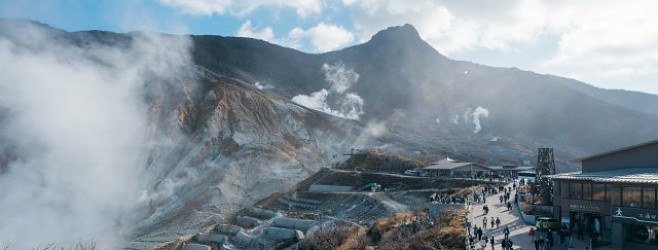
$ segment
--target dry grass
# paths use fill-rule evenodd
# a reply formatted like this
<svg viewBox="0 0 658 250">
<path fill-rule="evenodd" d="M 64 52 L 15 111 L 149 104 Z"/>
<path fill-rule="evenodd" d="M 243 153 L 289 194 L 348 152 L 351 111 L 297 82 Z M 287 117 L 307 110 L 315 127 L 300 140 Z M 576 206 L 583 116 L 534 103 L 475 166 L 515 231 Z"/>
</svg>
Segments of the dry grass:
<svg viewBox="0 0 658 250">
<path fill-rule="evenodd" d="M 408 169 L 421 168 L 427 165 L 427 163 L 421 160 L 409 158 L 409 157 L 399 154 L 370 148 L 360 153 L 353 155 L 346 161 L 339 166 L 340 169 L 360 170 L 381 171 L 393 172 L 400 173 Z"/>
<path fill-rule="evenodd" d="M 443 212 L 437 221 L 429 221 L 426 213 L 420 212 L 410 213 L 412 212 L 397 214 L 388 218 L 384 218 L 374 224 L 369 232 L 371 238 L 380 249 L 402 250 L 411 249 L 463 249 L 465 238 L 465 232 L 463 226 L 465 215 L 465 211 L 461 210 L 451 210 Z"/>
<path fill-rule="evenodd" d="M 360 250 L 365 248 L 366 239 L 365 235 L 366 235 L 362 228 L 352 225 L 342 224 L 332 221 L 323 224 L 309 232 L 309 234 L 306 240 L 300 244 L 300 249 L 309 250 L 331 250 L 335 249 L 352 250 Z"/>
</svg>

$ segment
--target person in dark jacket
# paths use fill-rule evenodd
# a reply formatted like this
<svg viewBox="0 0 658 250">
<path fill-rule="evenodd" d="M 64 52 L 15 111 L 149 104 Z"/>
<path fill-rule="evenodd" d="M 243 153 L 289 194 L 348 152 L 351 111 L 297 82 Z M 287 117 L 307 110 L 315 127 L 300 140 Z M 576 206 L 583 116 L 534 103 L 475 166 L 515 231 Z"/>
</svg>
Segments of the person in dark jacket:
<svg viewBox="0 0 658 250">
<path fill-rule="evenodd" d="M 482 228 L 478 228 L 476 233 L 478 237 L 478 241 L 482 240 L 481 239 L 482 233 L 483 233 Z"/>
<path fill-rule="evenodd" d="M 548 249 L 550 250 L 553 246 L 553 241 L 554 239 L 553 234 L 551 229 L 549 228 L 547 235 L 547 240 L 546 238 Z"/>
<path fill-rule="evenodd" d="M 540 242 L 539 238 L 537 238 L 534 240 L 535 250 L 539 250 Z"/>
</svg>

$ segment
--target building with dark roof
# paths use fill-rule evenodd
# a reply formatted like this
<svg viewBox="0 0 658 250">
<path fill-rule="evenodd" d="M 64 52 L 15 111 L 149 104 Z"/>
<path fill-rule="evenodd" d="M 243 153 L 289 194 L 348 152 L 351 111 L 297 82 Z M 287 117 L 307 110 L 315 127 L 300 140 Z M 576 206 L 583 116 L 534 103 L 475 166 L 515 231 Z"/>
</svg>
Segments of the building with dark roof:
<svg viewBox="0 0 658 250">
<path fill-rule="evenodd" d="M 582 172 L 559 174 L 550 176 L 554 185 L 554 205 L 556 217 L 569 224 L 573 230 L 572 237 L 578 239 L 578 231 L 582 231 L 585 239 L 589 239 L 590 234 L 595 242 L 606 242 L 611 243 L 614 249 L 658 249 L 658 214 L 657 199 L 658 177 L 658 141 L 648 142 L 609 151 L 578 159 L 582 166 Z"/>
<path fill-rule="evenodd" d="M 485 166 L 476 163 L 470 162 L 458 162 L 448 158 L 446 159 L 432 163 L 432 164 L 421 169 L 426 172 L 431 176 L 438 177 L 448 177 L 479 178 L 491 175 L 491 169 Z"/>
<path fill-rule="evenodd" d="M 496 175 L 506 177 L 514 178 L 518 178 L 518 173 L 521 172 L 536 172 L 536 167 L 534 166 L 525 166 L 507 165 L 503 165 L 501 166 L 486 166 Z"/>
</svg>

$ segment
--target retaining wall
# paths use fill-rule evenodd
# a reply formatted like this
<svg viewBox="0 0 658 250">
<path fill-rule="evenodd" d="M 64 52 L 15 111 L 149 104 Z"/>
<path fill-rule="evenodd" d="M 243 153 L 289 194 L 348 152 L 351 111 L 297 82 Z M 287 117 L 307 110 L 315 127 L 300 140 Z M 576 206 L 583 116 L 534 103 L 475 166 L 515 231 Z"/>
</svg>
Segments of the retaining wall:
<svg viewBox="0 0 658 250">
<path fill-rule="evenodd" d="M 249 212 L 258 217 L 262 219 L 269 219 L 278 216 L 278 215 L 276 212 L 269 210 L 257 208 L 252 207 L 252 208 L 249 209 Z"/>
<path fill-rule="evenodd" d="M 271 240 L 278 241 L 288 240 L 295 239 L 296 237 L 296 230 L 283 228 L 273 227 L 268 227 L 266 228 L 265 229 L 265 237 Z"/>
<path fill-rule="evenodd" d="M 203 234 L 205 233 L 197 233 L 199 234 L 195 235 L 195 240 L 202 243 L 210 243 L 221 244 L 225 243 L 228 239 L 228 237 L 227 236 L 215 233 Z"/>
<path fill-rule="evenodd" d="M 234 235 L 241 231 L 242 229 L 242 227 L 236 225 L 224 224 L 220 224 L 216 229 L 219 233 L 227 235 Z"/>
<path fill-rule="evenodd" d="M 312 220 L 293 219 L 289 218 L 274 218 L 272 221 L 272 226 L 280 227 L 283 228 L 299 230 L 305 232 L 312 227 L 316 225 L 316 221 Z"/>
<path fill-rule="evenodd" d="M 182 250 L 211 250 L 211 247 L 206 245 L 198 244 L 188 243 L 190 244 L 187 244 L 183 245 Z"/>
<path fill-rule="evenodd" d="M 348 192 L 353 190 L 353 187 L 349 186 L 328 185 L 318 184 L 312 184 L 309 188 L 309 192 Z"/>
<path fill-rule="evenodd" d="M 241 246 L 254 246 L 258 244 L 258 240 L 248 235 L 241 231 L 240 231 L 232 238 L 233 242 L 234 242 Z"/>
<path fill-rule="evenodd" d="M 237 217 L 236 215 L 236 221 L 238 225 L 249 227 L 254 227 L 258 226 L 262 224 L 262 221 L 256 218 L 248 216 L 242 216 L 238 215 Z"/>
</svg>

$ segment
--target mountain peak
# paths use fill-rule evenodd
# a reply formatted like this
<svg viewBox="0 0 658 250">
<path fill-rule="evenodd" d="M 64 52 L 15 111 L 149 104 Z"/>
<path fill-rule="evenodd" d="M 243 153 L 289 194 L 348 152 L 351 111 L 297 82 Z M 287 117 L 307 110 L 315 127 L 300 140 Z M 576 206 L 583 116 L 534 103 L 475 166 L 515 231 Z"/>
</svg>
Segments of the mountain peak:
<svg viewBox="0 0 658 250">
<path fill-rule="evenodd" d="M 394 40 L 415 41 L 423 41 L 420 36 L 416 28 L 409 24 L 405 24 L 402 26 L 394 26 L 378 32 L 373 36 L 371 40 Z"/>
<path fill-rule="evenodd" d="M 380 31 L 375 34 L 368 43 L 369 45 L 386 49 L 401 49 L 409 51 L 413 51 L 418 55 L 439 55 L 438 59 L 445 59 L 446 57 L 442 55 L 428 43 L 421 38 L 416 28 L 409 24 L 404 24 L 406 25 L 390 27 Z"/>
</svg>

